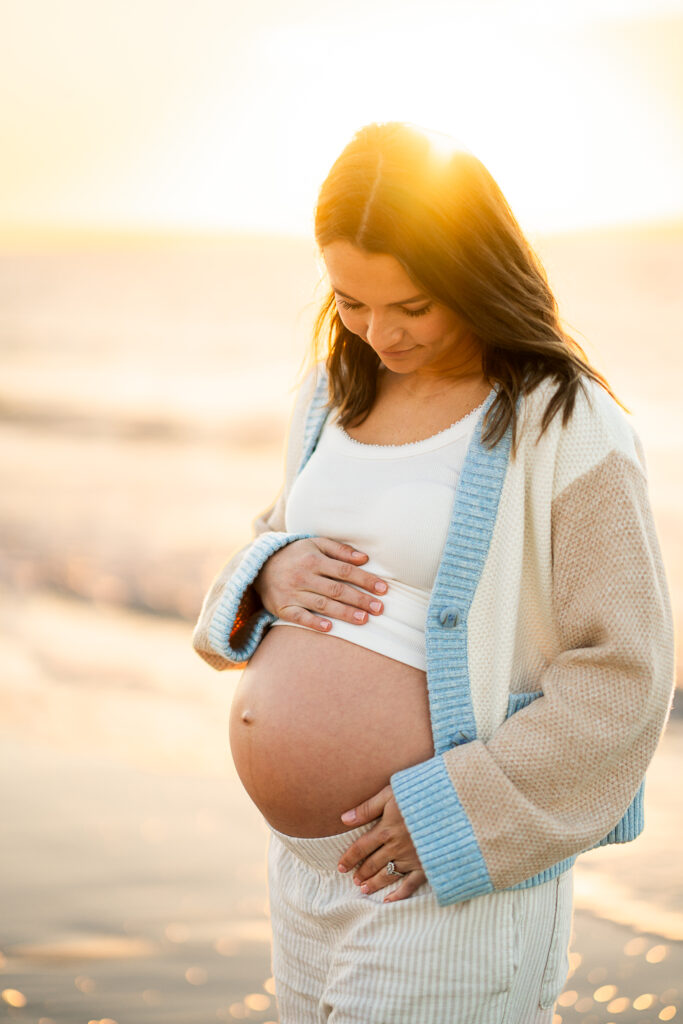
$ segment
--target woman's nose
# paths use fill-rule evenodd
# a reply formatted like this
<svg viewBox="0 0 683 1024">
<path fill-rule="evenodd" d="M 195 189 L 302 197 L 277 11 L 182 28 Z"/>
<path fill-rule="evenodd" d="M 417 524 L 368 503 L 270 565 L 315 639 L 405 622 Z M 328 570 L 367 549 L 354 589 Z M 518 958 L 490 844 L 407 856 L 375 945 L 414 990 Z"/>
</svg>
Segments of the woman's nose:
<svg viewBox="0 0 683 1024">
<path fill-rule="evenodd" d="M 402 333 L 401 328 L 391 324 L 386 318 L 373 314 L 368 321 L 366 329 L 366 338 L 370 344 L 377 348 L 383 348 L 388 344 L 396 344 L 401 341 Z"/>
</svg>

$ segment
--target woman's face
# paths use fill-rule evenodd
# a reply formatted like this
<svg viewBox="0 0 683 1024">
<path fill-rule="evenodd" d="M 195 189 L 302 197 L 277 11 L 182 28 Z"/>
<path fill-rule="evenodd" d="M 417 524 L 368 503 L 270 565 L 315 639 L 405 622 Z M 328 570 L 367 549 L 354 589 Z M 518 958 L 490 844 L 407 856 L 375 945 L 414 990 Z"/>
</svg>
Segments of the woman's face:
<svg viewBox="0 0 683 1024">
<path fill-rule="evenodd" d="M 371 346 L 388 369 L 401 374 L 414 374 L 421 377 L 473 369 L 474 364 L 480 365 L 480 349 L 471 331 L 450 308 L 432 299 L 418 287 L 392 255 L 365 252 L 346 240 L 337 240 L 322 248 L 322 253 L 334 293 L 340 318 L 349 330 Z"/>
</svg>

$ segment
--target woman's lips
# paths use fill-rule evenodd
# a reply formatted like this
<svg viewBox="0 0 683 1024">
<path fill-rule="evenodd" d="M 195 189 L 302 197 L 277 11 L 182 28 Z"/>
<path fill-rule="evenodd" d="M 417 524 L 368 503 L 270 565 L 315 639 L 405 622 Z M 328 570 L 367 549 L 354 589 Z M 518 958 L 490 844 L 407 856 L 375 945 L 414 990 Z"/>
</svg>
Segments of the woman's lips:
<svg viewBox="0 0 683 1024">
<path fill-rule="evenodd" d="M 383 357 L 391 357 L 403 355 L 413 350 L 415 346 L 402 350 L 398 350 L 386 351 L 379 353 Z"/>
</svg>

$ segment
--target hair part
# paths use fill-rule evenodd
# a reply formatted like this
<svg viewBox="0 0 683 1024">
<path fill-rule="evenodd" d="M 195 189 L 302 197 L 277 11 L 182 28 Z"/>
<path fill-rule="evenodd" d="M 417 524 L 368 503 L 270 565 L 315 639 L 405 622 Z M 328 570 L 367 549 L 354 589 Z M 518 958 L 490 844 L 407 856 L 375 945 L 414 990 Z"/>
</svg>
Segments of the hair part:
<svg viewBox="0 0 683 1024">
<path fill-rule="evenodd" d="M 467 324 L 481 347 L 483 374 L 491 386 L 498 382 L 497 394 L 484 417 L 482 441 L 492 448 L 512 425 L 512 456 L 517 446 L 517 399 L 551 377 L 558 385 L 544 411 L 539 438 L 561 409 L 564 425 L 573 411 L 578 388 L 589 378 L 600 384 L 627 413 L 602 374 L 592 365 L 582 347 L 560 325 L 557 303 L 541 262 L 524 235 L 497 183 L 483 164 L 469 151 L 435 144 L 426 131 L 401 121 L 368 124 L 357 132 L 334 163 L 320 189 L 315 212 L 315 239 L 320 250 L 336 240 L 346 240 L 365 252 L 393 255 L 420 289 L 455 312 Z M 329 382 L 329 408 L 337 408 L 341 426 L 364 421 L 375 401 L 380 358 L 369 345 L 345 327 L 337 310 L 334 293 L 330 288 L 315 319 L 310 355 L 315 363 L 324 356 Z"/>
</svg>

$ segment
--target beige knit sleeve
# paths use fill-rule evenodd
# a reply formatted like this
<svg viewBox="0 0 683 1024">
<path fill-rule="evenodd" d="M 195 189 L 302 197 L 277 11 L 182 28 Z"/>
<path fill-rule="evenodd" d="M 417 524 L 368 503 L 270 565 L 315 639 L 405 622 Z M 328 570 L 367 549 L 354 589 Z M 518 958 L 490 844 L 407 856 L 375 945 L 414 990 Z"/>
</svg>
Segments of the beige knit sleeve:
<svg viewBox="0 0 683 1024">
<path fill-rule="evenodd" d="M 286 502 L 302 458 L 306 413 L 317 382 L 317 364 L 309 370 L 298 388 L 288 426 L 285 450 L 284 480 L 276 499 L 251 521 L 251 540 L 234 552 L 215 577 L 204 599 L 192 636 L 192 644 L 197 653 L 216 670 L 242 668 L 246 662 L 227 657 L 212 646 L 209 635 L 212 623 L 224 600 L 227 588 L 245 558 L 249 554 L 258 538 L 267 533 L 276 533 L 284 536 L 286 529 L 285 516 Z M 230 617 L 228 646 L 236 651 L 242 648 L 252 630 L 255 617 L 265 611 L 259 596 L 250 583 L 243 589 L 235 615 Z"/>
</svg>

